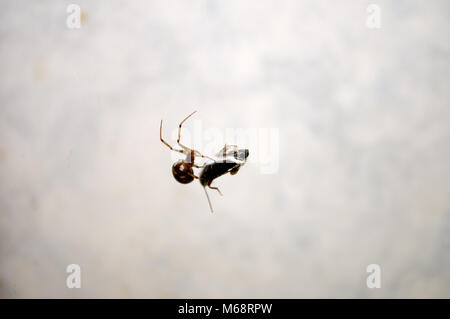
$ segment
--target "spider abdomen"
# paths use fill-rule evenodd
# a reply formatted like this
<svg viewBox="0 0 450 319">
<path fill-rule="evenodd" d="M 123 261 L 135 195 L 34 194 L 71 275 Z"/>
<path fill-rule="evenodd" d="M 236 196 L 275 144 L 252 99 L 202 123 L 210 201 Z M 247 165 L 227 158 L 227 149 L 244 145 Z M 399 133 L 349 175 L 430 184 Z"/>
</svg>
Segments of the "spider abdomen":
<svg viewBox="0 0 450 319">
<path fill-rule="evenodd" d="M 172 167 L 172 172 L 174 177 L 178 182 L 183 184 L 187 184 L 193 181 L 194 179 L 194 173 L 191 165 L 187 164 L 187 163 L 180 160 L 180 161 L 176 162 Z"/>
</svg>

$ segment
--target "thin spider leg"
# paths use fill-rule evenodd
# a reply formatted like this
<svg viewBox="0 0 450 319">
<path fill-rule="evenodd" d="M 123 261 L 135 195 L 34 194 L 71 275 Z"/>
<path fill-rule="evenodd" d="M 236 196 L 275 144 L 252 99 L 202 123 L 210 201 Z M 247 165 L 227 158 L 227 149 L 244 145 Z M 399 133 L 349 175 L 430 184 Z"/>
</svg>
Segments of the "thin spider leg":
<svg viewBox="0 0 450 319">
<path fill-rule="evenodd" d="M 196 179 L 200 179 L 200 177 L 196 176 L 196 175 L 189 172 L 187 172 L 187 174 L 195 178 Z"/>
<path fill-rule="evenodd" d="M 204 155 L 199 152 L 195 150 L 194 151 L 196 156 L 197 156 L 211 160 L 215 162 L 216 162 L 216 160 L 208 156 Z"/>
<path fill-rule="evenodd" d="M 185 150 L 190 150 L 189 148 L 185 146 L 180 143 L 181 133 L 181 128 L 184 122 L 190 117 L 198 111 L 195 111 L 189 115 L 179 124 L 178 131 L 178 135 L 177 144 Z"/>
<path fill-rule="evenodd" d="M 208 159 L 213 161 L 216 162 L 214 159 L 208 156 L 203 155 L 199 152 L 195 150 L 193 150 L 187 147 L 180 143 L 181 135 L 181 130 L 182 126 L 187 119 L 197 112 L 196 110 L 189 115 L 179 124 L 178 131 L 178 135 L 177 144 L 185 150 L 185 152 L 192 151 L 194 151 L 195 155 L 200 157 Z"/>
<path fill-rule="evenodd" d="M 161 119 L 160 126 L 160 138 L 161 142 L 162 142 L 168 147 L 169 147 L 170 150 L 175 151 L 181 153 L 186 153 L 182 150 L 179 150 L 174 148 L 167 143 L 167 142 L 163 140 L 162 135 L 162 122 L 163 122 Z"/>
</svg>

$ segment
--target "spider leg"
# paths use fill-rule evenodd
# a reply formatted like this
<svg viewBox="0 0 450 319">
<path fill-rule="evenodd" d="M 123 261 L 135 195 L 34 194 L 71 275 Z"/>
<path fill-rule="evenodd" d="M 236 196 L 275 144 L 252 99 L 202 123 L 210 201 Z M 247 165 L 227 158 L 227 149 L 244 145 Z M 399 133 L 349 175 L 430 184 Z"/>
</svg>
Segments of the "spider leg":
<svg viewBox="0 0 450 319">
<path fill-rule="evenodd" d="M 194 111 L 194 112 L 187 116 L 179 125 L 178 130 L 178 134 L 177 143 L 182 149 L 183 150 L 176 149 L 163 140 L 162 135 L 162 121 L 161 119 L 160 128 L 160 139 L 170 150 L 178 152 L 184 154 L 188 154 L 194 151 L 194 155 L 200 157 L 208 159 L 213 161 L 216 162 L 216 160 L 208 156 L 206 156 L 195 150 L 193 150 L 187 147 L 180 143 L 181 133 L 181 128 L 184 122 L 190 117 L 198 111 Z M 205 166 L 205 164 L 201 165 L 202 166 L 196 165 L 192 165 L 197 168 L 201 168 Z"/>
<path fill-rule="evenodd" d="M 161 142 L 165 144 L 170 150 L 174 151 L 185 154 L 185 151 L 176 149 L 174 148 L 165 141 L 163 140 L 162 135 L 162 122 L 163 122 L 161 119 L 160 126 L 160 138 Z"/>
<path fill-rule="evenodd" d="M 184 122 L 190 117 L 198 111 L 195 111 L 189 115 L 179 124 L 178 131 L 178 135 L 177 144 L 181 147 L 186 151 L 190 150 L 189 148 L 180 143 L 181 133 L 181 128 Z"/>
<path fill-rule="evenodd" d="M 181 136 L 181 130 L 182 126 L 187 119 L 197 112 L 198 111 L 194 111 L 194 112 L 187 116 L 179 125 L 178 129 L 178 133 L 177 144 L 186 152 L 194 151 L 195 156 L 201 157 L 204 158 L 211 160 L 215 162 L 216 161 L 212 158 L 208 156 L 206 156 L 195 150 L 193 150 L 185 146 L 180 142 Z"/>
<path fill-rule="evenodd" d="M 206 156 L 197 151 L 194 150 L 196 156 L 208 159 L 213 161 L 216 162 L 216 160 L 208 156 Z"/>
<path fill-rule="evenodd" d="M 188 174 L 189 175 L 195 178 L 196 179 L 200 179 L 200 177 L 199 177 L 194 174 L 187 172 Z"/>
</svg>

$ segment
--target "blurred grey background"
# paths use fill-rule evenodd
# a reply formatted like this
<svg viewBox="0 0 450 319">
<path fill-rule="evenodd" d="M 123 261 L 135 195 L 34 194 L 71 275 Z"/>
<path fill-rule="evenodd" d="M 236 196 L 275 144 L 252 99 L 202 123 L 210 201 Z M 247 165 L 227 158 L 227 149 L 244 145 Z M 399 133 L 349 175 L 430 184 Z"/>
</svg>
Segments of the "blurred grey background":
<svg viewBox="0 0 450 319">
<path fill-rule="evenodd" d="M 280 297 L 379 298 L 450 297 L 450 89 L 450 5 L 448 1 L 249 1 L 7 1 L 0 6 L 0 298 L 97 297 L 149 298 Z M 255 163 L 249 163 L 235 176 L 226 176 L 216 181 L 225 196 L 210 192 L 216 212 L 210 215 L 200 184 L 180 185 L 171 177 L 172 154 L 159 140 L 159 120 L 165 118 L 165 137 L 174 144 L 172 132 L 182 118 L 194 110 L 203 127 L 275 127 L 280 131 L 279 168 L 274 174 L 262 174 Z M 82 289 L 66 288 L 66 266 L 73 263 L 81 265 Z M 368 290 L 366 266 L 373 263 L 381 265 L 382 288 Z M 81 29 L 69 29 L 66 24 L 68 4 L 77 3 L 82 9 Z M 373 2 L 381 8 L 381 29 L 368 29 L 366 7 Z"/>
</svg>

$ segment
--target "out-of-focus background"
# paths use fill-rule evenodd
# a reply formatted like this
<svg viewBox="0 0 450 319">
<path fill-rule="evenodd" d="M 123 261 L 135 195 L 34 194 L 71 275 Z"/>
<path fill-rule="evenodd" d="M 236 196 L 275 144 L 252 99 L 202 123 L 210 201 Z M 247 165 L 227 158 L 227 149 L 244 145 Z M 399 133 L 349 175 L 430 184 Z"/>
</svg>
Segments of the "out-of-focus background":
<svg viewBox="0 0 450 319">
<path fill-rule="evenodd" d="M 381 10 L 381 28 L 366 27 L 368 1 L 114 1 L 9 1 L 1 1 L 0 23 L 0 298 L 47 297 L 201 298 L 257 297 L 278 298 L 326 297 L 333 298 L 450 297 L 450 5 L 448 1 L 375 1 Z M 174 144 L 174 130 L 182 119 L 195 109 L 199 111 L 185 127 L 189 133 L 197 119 L 204 128 L 275 128 L 279 130 L 278 170 L 264 175 L 255 161 L 247 163 L 236 176 L 225 176 L 216 181 L 224 196 L 209 192 L 216 212 L 211 215 L 200 184 L 180 185 L 171 177 L 172 154 L 159 140 L 159 122 L 163 117 L 165 138 Z M 66 266 L 80 264 L 82 288 L 66 288 Z M 66 26 L 68 5 L 73 2 L 81 7 L 81 29 L 71 29 Z M 368 264 L 381 265 L 381 289 L 369 289 L 366 285 Z"/>
</svg>

